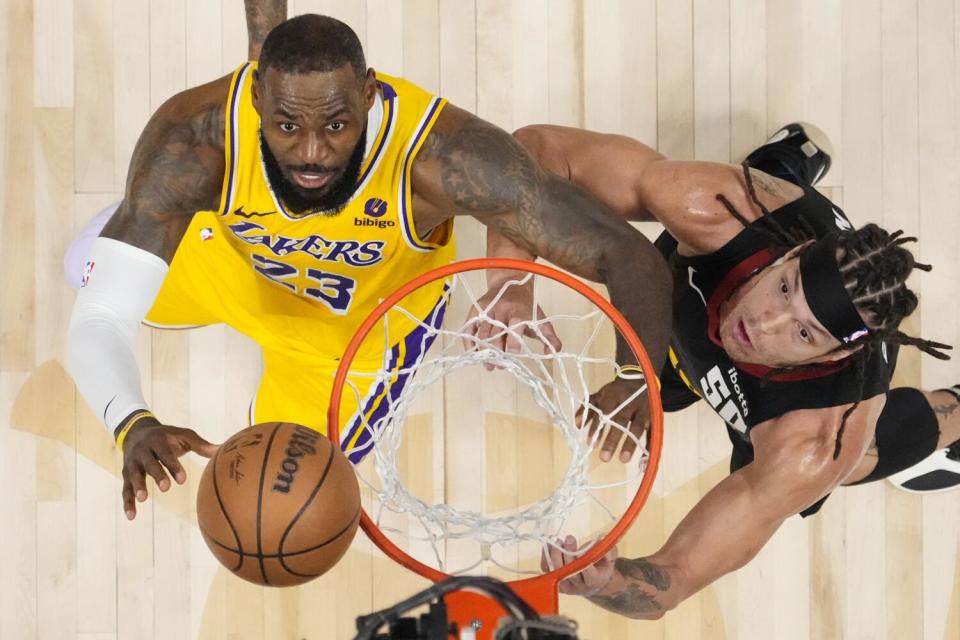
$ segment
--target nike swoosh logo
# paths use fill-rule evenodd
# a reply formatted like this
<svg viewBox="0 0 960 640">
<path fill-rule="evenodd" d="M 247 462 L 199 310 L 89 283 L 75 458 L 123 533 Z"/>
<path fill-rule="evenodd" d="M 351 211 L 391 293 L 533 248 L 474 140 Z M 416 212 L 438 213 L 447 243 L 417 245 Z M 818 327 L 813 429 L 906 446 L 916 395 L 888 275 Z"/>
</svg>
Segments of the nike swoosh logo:
<svg viewBox="0 0 960 640">
<path fill-rule="evenodd" d="M 276 211 L 262 212 L 244 212 L 242 207 L 238 207 L 233 213 L 238 216 L 244 218 L 248 219 L 254 217 L 261 217 L 271 215 L 276 213 Z"/>
<path fill-rule="evenodd" d="M 811 183 L 811 184 L 815 184 L 819 181 L 822 176 L 824 172 L 824 166 L 821 166 Z"/>
<path fill-rule="evenodd" d="M 835 218 L 835 223 L 838 228 L 842 230 L 848 230 L 852 229 L 852 224 L 844 218 L 836 208 L 834 208 L 833 211 Z"/>
<path fill-rule="evenodd" d="M 116 394 L 106 405 L 104 408 L 103 413 L 103 420 L 106 421 L 106 415 L 109 408 L 111 404 L 115 401 L 118 396 Z"/>
<path fill-rule="evenodd" d="M 704 295 L 699 287 L 694 284 L 693 278 L 696 272 L 693 267 L 688 267 L 688 281 L 690 286 L 697 292 L 706 307 L 706 303 Z"/>
</svg>

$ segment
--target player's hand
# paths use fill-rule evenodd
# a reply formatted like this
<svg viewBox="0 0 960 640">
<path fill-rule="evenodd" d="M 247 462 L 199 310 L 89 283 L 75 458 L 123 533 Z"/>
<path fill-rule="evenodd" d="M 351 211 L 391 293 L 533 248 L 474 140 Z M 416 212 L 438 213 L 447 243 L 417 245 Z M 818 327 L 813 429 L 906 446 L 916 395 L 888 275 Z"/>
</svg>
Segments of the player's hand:
<svg viewBox="0 0 960 640">
<path fill-rule="evenodd" d="M 559 585 L 559 591 L 564 594 L 579 595 L 588 597 L 597 594 L 611 583 L 617 572 L 615 565 L 618 554 L 617 547 L 615 546 L 600 559 L 580 572 L 565 579 Z M 545 572 L 563 566 L 572 562 L 578 557 L 572 553 L 578 549 L 577 540 L 572 536 L 568 535 L 563 541 L 556 541 L 556 546 L 550 544 L 545 550 L 541 559 L 541 570 Z"/>
<path fill-rule="evenodd" d="M 529 322 L 533 317 L 533 279 L 523 285 L 511 285 L 497 298 L 503 285 L 493 285 L 471 308 L 465 323 L 467 333 L 474 336 L 480 341 L 485 341 L 492 347 L 508 353 L 521 353 L 523 349 L 519 334 L 542 341 L 545 353 L 550 349 L 558 351 L 562 348 L 562 344 L 550 322 L 539 323 L 537 332 L 528 324 L 520 331 L 507 331 L 479 316 L 482 310 L 486 310 L 486 317 L 511 328 Z M 466 338 L 462 342 L 468 351 L 476 346 L 475 342 Z M 546 316 L 538 304 L 536 310 L 536 320 L 541 320 Z M 493 365 L 486 365 L 488 370 L 492 369 Z M 490 305 L 496 298 L 496 304 Z"/>
<path fill-rule="evenodd" d="M 593 439 L 598 429 L 606 429 L 606 433 L 601 435 L 600 459 L 605 462 L 612 460 L 619 447 L 619 460 L 625 463 L 631 460 L 635 452 L 639 440 L 649 427 L 649 406 L 645 392 L 637 393 L 643 383 L 642 380 L 619 378 L 607 384 L 589 397 L 589 405 L 585 404 L 576 412 L 575 419 L 577 424 L 588 428 L 589 437 Z M 620 427 L 601 424 L 601 413 L 608 416 Z M 634 437 L 625 436 L 627 431 Z"/>
<path fill-rule="evenodd" d="M 122 498 L 124 511 L 129 521 L 136 517 L 136 502 L 145 502 L 148 496 L 146 476 L 152 477 L 161 491 L 167 491 L 171 486 L 169 475 L 181 486 L 186 480 L 186 472 L 178 459 L 190 450 L 208 459 L 217 452 L 218 446 L 207 441 L 192 430 L 165 425 L 146 417 L 130 430 L 124 443 L 122 476 L 123 480 Z"/>
</svg>

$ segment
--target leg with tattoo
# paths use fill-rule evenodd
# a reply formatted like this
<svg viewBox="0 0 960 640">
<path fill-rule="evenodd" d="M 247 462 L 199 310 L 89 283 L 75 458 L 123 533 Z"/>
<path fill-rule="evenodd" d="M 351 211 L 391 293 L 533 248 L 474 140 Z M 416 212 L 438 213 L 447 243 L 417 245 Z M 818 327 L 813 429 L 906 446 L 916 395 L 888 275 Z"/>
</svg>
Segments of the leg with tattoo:
<svg viewBox="0 0 960 640">
<path fill-rule="evenodd" d="M 891 475 L 888 479 L 899 488 L 910 492 L 929 493 L 948 491 L 960 488 L 960 385 L 955 385 L 951 388 L 923 393 L 937 419 L 939 434 L 936 451 L 920 462 L 901 472 Z"/>
</svg>

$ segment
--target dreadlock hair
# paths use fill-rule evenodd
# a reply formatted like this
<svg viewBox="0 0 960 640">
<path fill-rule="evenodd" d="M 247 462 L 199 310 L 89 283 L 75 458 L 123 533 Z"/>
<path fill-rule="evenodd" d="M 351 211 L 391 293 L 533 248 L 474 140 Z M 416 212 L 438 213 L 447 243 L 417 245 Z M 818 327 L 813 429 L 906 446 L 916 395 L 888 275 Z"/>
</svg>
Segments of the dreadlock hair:
<svg viewBox="0 0 960 640">
<path fill-rule="evenodd" d="M 271 30 L 264 42 L 259 59 L 259 71 L 264 74 L 268 68 L 295 74 L 333 71 L 349 63 L 352 67 L 359 84 L 366 78 L 367 68 L 362 46 L 355 32 L 346 24 L 331 17 L 314 14 L 305 14 L 287 20 Z"/>
<path fill-rule="evenodd" d="M 880 343 L 912 346 L 938 359 L 946 360 L 950 357 L 941 350 L 953 349 L 948 345 L 922 339 L 904 334 L 898 328 L 902 320 L 911 314 L 918 305 L 917 295 L 906 286 L 906 280 L 914 268 L 929 272 L 933 267 L 915 261 L 913 254 L 902 245 L 918 240 L 913 237 L 905 237 L 901 230 L 891 233 L 871 222 L 860 229 L 840 230 L 837 245 L 841 252 L 838 264 L 848 294 L 869 328 L 869 333 L 855 340 L 837 347 L 829 353 L 852 352 L 861 397 L 866 379 L 866 365 Z M 761 210 L 765 224 L 751 227 L 770 238 L 776 247 L 785 252 L 816 238 L 813 228 L 802 216 L 798 219 L 799 226 L 788 229 L 778 222 L 758 199 L 748 165 L 743 162 L 742 167 L 748 192 L 755 205 Z M 843 413 L 836 439 L 833 458 L 838 459 L 847 420 L 860 403 L 860 399 Z M 788 371 L 814 370 L 822 365 L 813 364 L 784 367 L 772 370 L 763 377 L 764 384 L 775 376 Z M 716 197 L 745 228 L 751 225 L 721 193 Z"/>
</svg>

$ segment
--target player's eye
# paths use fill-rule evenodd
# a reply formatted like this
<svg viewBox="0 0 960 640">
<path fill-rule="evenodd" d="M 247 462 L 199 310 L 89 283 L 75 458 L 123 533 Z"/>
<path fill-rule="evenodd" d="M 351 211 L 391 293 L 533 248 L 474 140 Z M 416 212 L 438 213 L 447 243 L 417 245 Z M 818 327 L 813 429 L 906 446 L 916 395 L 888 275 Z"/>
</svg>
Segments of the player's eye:
<svg viewBox="0 0 960 640">
<path fill-rule="evenodd" d="M 292 133 L 297 129 L 297 125 L 293 123 L 289 122 L 282 122 L 279 126 L 282 131 L 286 133 Z"/>
<path fill-rule="evenodd" d="M 799 335 L 802 341 L 806 343 L 810 343 L 812 339 L 810 333 L 806 329 L 801 326 L 799 329 Z"/>
<path fill-rule="evenodd" d="M 341 131 L 345 126 L 344 122 L 339 121 L 335 121 L 328 124 L 328 129 L 335 132 Z"/>
<path fill-rule="evenodd" d="M 789 292 L 789 287 L 784 279 L 781 279 L 780 289 L 781 293 L 785 295 L 786 296 Z"/>
</svg>

